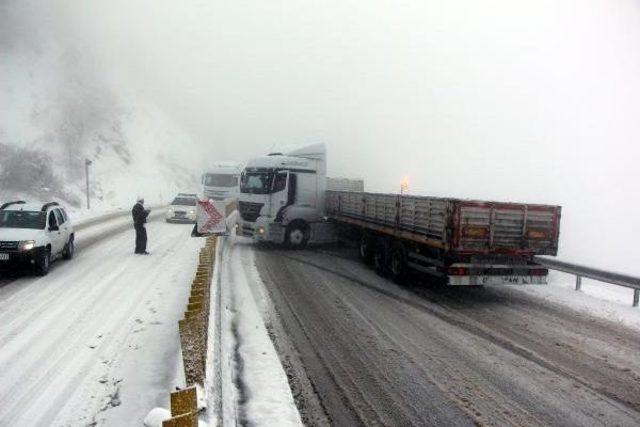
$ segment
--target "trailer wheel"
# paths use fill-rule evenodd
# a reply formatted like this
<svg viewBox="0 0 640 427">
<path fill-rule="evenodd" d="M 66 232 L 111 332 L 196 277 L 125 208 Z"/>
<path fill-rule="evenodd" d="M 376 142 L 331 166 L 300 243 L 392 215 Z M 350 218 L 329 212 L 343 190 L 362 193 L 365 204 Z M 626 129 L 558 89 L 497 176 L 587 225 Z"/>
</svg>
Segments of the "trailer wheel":
<svg viewBox="0 0 640 427">
<path fill-rule="evenodd" d="M 373 244 L 374 240 L 370 234 L 366 233 L 362 233 L 359 244 L 359 257 L 365 264 L 370 265 L 372 261 L 373 257 Z"/>
<path fill-rule="evenodd" d="M 406 251 L 402 243 L 396 243 L 393 247 L 391 251 L 389 264 L 389 268 L 390 274 L 393 280 L 397 283 L 404 283 L 407 277 L 408 273 L 407 256 Z"/>
<path fill-rule="evenodd" d="M 374 269 L 377 274 L 383 277 L 386 277 L 389 271 L 388 264 L 388 255 L 389 253 L 387 240 L 383 238 L 377 238 L 375 244 L 373 259 Z"/>
<path fill-rule="evenodd" d="M 307 245 L 309 238 L 309 229 L 305 222 L 298 221 L 290 224 L 287 228 L 285 238 L 285 242 L 287 247 L 294 249 L 299 249 L 303 248 Z"/>
</svg>

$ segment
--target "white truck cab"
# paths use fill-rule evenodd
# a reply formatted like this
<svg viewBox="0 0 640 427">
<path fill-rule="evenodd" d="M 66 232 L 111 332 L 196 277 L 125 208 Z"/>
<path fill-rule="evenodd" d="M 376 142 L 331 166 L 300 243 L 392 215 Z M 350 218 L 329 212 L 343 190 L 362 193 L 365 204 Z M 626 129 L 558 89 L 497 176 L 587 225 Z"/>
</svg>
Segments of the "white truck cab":
<svg viewBox="0 0 640 427">
<path fill-rule="evenodd" d="M 233 199 L 237 198 L 239 178 L 242 171 L 242 164 L 235 162 L 217 162 L 202 175 L 203 193 L 204 198 L 214 200 L 220 200 Z"/>
<path fill-rule="evenodd" d="M 239 214 L 237 234 L 268 242 L 283 243 L 293 247 L 303 247 L 311 240 L 318 241 L 321 237 L 326 236 L 324 217 L 324 202 L 326 187 L 326 148 L 324 144 L 314 144 L 285 153 L 274 153 L 261 157 L 255 158 L 248 162 L 241 175 L 238 209 Z"/>
<path fill-rule="evenodd" d="M 47 203 L 43 205 L 17 201 L 0 204 L 0 268 L 26 266 L 34 267 L 37 274 L 47 275 L 51 261 L 58 257 L 66 259 L 72 259 L 74 252 L 74 230 L 66 211 L 56 202 Z"/>
</svg>

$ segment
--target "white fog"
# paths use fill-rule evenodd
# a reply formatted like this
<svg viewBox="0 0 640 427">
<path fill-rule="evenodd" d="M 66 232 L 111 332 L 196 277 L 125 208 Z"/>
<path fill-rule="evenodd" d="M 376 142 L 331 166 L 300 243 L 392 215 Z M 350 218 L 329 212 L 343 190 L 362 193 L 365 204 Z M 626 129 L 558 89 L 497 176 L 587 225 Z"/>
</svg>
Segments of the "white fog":
<svg viewBox="0 0 640 427">
<path fill-rule="evenodd" d="M 197 187 L 201 171 L 214 160 L 245 160 L 285 145 L 326 142 L 329 175 L 363 178 L 369 191 L 397 192 L 402 176 L 409 176 L 411 194 L 557 204 L 563 207 L 559 258 L 638 274 L 640 258 L 636 243 L 640 230 L 638 190 L 640 149 L 640 3 L 634 0 L 494 1 L 480 3 L 467 1 L 272 1 L 123 1 L 95 2 L 3 0 L 0 13 L 0 197 L 26 191 L 15 187 L 16 171 L 8 175 L 10 149 L 38 150 L 51 156 L 61 196 L 80 204 L 83 185 L 82 158 L 93 157 L 100 198 L 128 205 L 140 192 L 157 199 Z"/>
<path fill-rule="evenodd" d="M 253 426 L 640 426 L 640 0 L 0 0 L 0 426 Z"/>
</svg>

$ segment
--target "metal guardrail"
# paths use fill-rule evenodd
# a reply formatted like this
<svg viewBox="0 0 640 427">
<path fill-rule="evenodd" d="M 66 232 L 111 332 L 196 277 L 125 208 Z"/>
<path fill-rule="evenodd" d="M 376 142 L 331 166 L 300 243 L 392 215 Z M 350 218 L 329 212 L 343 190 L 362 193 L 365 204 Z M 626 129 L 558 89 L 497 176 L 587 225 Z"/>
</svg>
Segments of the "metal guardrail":
<svg viewBox="0 0 640 427">
<path fill-rule="evenodd" d="M 576 276 L 576 284 L 575 289 L 580 291 L 582 283 L 582 277 L 587 278 L 602 282 L 634 289 L 633 302 L 633 307 L 638 307 L 640 300 L 640 278 L 627 275 L 593 268 L 565 262 L 539 256 L 533 257 L 537 263 L 547 268 L 571 274 Z"/>
</svg>

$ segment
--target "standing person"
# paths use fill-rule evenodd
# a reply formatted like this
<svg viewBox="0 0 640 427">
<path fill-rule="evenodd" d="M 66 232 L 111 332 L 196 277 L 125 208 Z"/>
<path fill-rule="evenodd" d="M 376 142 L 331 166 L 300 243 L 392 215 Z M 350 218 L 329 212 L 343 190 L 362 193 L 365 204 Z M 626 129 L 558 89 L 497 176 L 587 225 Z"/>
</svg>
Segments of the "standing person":
<svg viewBox="0 0 640 427">
<path fill-rule="evenodd" d="M 138 196 L 137 202 L 132 209 L 132 214 L 136 235 L 135 254 L 140 254 L 149 255 L 149 252 L 146 251 L 147 237 L 145 226 L 146 221 L 149 214 L 149 210 L 144 208 L 144 198 Z"/>
</svg>

